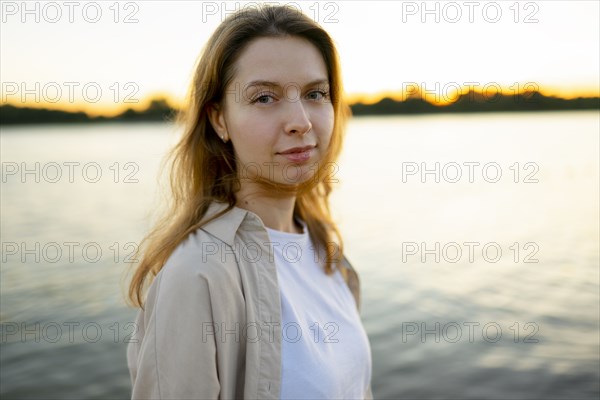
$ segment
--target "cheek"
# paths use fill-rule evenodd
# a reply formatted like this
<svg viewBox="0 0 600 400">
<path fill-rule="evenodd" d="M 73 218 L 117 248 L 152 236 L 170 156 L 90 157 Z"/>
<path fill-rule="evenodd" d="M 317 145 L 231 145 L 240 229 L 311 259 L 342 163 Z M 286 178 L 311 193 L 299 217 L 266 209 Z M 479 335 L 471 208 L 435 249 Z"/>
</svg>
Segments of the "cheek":
<svg viewBox="0 0 600 400">
<path fill-rule="evenodd" d="M 332 106 L 331 109 L 325 110 L 321 113 L 319 113 L 315 121 L 314 125 L 317 125 L 317 131 L 319 135 L 319 140 L 324 144 L 328 144 L 332 136 L 335 121 L 334 114 Z"/>
<path fill-rule="evenodd" d="M 276 130 L 272 122 L 267 118 L 262 117 L 256 113 L 246 113 L 240 112 L 231 121 L 230 130 L 233 143 L 237 153 L 241 160 L 246 163 L 254 161 L 259 161 L 263 158 L 268 157 L 272 149 L 276 135 Z"/>
</svg>

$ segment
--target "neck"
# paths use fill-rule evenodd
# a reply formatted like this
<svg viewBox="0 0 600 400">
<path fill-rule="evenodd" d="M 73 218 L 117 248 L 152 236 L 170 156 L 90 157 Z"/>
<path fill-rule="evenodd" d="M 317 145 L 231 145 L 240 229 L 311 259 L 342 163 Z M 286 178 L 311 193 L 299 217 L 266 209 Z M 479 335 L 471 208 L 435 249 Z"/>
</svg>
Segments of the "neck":
<svg viewBox="0 0 600 400">
<path fill-rule="evenodd" d="M 252 196 L 244 190 L 240 190 L 236 195 L 236 206 L 255 213 L 260 217 L 266 227 L 283 232 L 294 233 L 302 233 L 302 227 L 298 226 L 294 220 L 293 213 L 296 200 L 296 196 L 277 197 L 273 197 L 253 194 Z"/>
</svg>

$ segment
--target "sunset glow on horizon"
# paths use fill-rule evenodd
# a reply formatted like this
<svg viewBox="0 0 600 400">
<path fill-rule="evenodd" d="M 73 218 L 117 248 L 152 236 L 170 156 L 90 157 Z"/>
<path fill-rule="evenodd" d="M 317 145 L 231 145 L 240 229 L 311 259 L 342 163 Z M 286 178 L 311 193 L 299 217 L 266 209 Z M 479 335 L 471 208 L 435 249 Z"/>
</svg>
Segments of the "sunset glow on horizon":
<svg viewBox="0 0 600 400">
<path fill-rule="evenodd" d="M 116 104 L 112 103 L 92 105 L 86 102 L 71 103 L 67 102 L 52 103 L 48 102 L 29 102 L 7 101 L 0 105 L 11 105 L 17 107 L 56 110 L 68 112 L 83 112 L 93 117 L 103 116 L 108 117 L 116 116 L 129 109 L 140 111 L 146 110 L 153 100 L 166 100 L 169 105 L 177 109 L 183 108 L 185 104 L 185 99 L 176 97 L 166 92 L 156 92 L 134 103 Z M 388 92 L 370 94 L 346 93 L 346 99 L 349 104 L 361 103 L 368 105 L 374 104 L 385 98 L 389 98 L 398 101 L 403 101 L 410 97 L 410 92 Z M 600 97 L 600 91 L 593 89 L 574 91 L 547 90 L 539 87 L 539 92 L 545 96 L 572 99 L 582 97 Z M 421 98 L 433 104 L 442 106 L 452 103 L 460 93 L 449 91 L 441 92 L 430 92 L 423 94 Z M 491 99 L 498 93 L 509 95 L 523 94 L 522 88 L 517 93 L 515 87 L 502 87 L 500 92 L 492 86 L 487 97 Z M 462 88 L 463 95 L 468 92 L 467 88 Z"/>
</svg>

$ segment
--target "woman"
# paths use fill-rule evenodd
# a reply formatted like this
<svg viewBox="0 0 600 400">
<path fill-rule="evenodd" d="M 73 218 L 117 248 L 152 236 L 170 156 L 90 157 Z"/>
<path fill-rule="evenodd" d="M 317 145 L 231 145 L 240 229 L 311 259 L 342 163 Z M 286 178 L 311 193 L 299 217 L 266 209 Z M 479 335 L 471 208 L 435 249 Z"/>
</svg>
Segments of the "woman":
<svg viewBox="0 0 600 400">
<path fill-rule="evenodd" d="M 132 398 L 257 398 L 264 399 L 295 398 L 371 398 L 371 351 L 359 314 L 359 278 L 343 254 L 342 241 L 329 213 L 328 202 L 335 162 L 340 150 L 349 107 L 343 102 L 338 55 L 328 34 L 310 19 L 292 8 L 278 6 L 243 10 L 223 21 L 209 40 L 198 63 L 186 112 L 181 117 L 186 129 L 181 140 L 173 150 L 174 161 L 171 173 L 172 208 L 144 240 L 145 251 L 131 282 L 129 296 L 132 303 L 142 308 L 138 313 L 136 331 L 126 351 L 133 385 Z M 142 303 L 142 294 L 149 283 L 146 301 Z"/>
</svg>

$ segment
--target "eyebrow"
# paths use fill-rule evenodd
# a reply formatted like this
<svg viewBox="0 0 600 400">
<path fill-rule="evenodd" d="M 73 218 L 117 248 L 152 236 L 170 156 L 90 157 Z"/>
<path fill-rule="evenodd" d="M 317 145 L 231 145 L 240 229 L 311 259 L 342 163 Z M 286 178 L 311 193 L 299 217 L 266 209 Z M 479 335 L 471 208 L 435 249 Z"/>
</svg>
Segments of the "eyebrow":
<svg viewBox="0 0 600 400">
<path fill-rule="evenodd" d="M 254 80 L 245 86 L 245 90 L 247 90 L 253 87 L 260 87 L 264 86 L 277 87 L 281 87 L 280 83 L 264 80 Z M 305 84 L 304 88 L 305 87 L 307 87 L 324 84 L 329 84 L 329 81 L 326 79 L 317 79 Z"/>
</svg>

